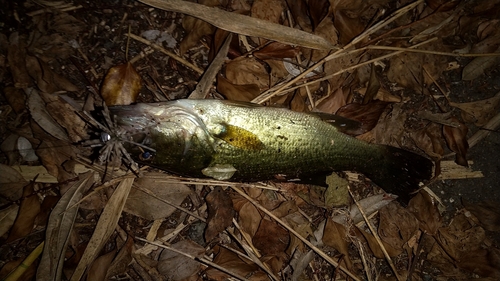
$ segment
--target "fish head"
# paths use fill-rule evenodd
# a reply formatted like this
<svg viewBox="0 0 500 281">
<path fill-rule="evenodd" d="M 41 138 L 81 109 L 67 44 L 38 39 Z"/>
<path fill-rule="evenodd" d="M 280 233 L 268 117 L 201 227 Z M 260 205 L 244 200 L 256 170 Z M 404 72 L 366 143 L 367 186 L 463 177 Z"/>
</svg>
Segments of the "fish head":
<svg viewBox="0 0 500 281">
<path fill-rule="evenodd" d="M 176 103 L 156 103 L 154 104 L 140 104 L 125 106 L 110 107 L 110 114 L 117 127 L 117 135 L 110 137 L 121 141 L 126 150 L 136 161 L 181 174 L 185 171 L 191 175 L 194 171 L 200 171 L 210 163 L 213 150 L 213 140 L 202 120 L 190 110 L 176 105 Z"/>
</svg>

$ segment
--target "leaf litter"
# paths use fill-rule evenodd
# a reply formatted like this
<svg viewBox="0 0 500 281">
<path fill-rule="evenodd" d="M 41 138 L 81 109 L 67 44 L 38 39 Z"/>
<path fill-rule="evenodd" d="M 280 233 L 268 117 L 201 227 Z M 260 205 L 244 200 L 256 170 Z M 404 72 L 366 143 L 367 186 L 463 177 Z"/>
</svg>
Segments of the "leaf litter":
<svg viewBox="0 0 500 281">
<path fill-rule="evenodd" d="M 2 12 L 8 23 L 0 28 L 2 41 L 0 81 L 5 85 L 0 105 L 2 110 L 1 216 L 1 277 L 13 278 L 23 272 L 14 269 L 23 258 L 30 262 L 41 256 L 21 278 L 41 280 L 125 278 L 135 280 L 163 279 L 178 280 L 226 280 L 229 276 L 241 280 L 387 280 L 450 280 L 497 280 L 500 276 L 498 240 L 492 239 L 500 229 L 498 202 L 465 202 L 456 213 L 450 213 L 433 192 L 419 191 L 406 208 L 357 174 L 333 174 L 329 187 L 290 182 L 230 183 L 204 179 L 178 178 L 145 166 L 139 171 L 117 145 L 100 150 L 91 148 L 107 139 L 100 133 L 117 134 L 111 117 L 98 126 L 87 110 L 103 106 L 185 98 L 195 89 L 196 82 L 224 42 L 227 31 L 234 32 L 226 59 L 197 91 L 207 97 L 263 103 L 318 114 L 336 114 L 361 122 L 360 129 L 351 133 L 366 141 L 403 147 L 424 154 L 436 161 L 436 177 L 454 179 L 482 174 L 469 168 L 450 170 L 450 155 L 461 166 L 470 166 L 468 150 L 491 133 L 498 133 L 499 88 L 472 100 L 450 90 L 450 73 L 457 72 L 467 84 L 495 72 L 499 42 L 497 13 L 500 5 L 499 1 L 335 1 L 229 1 L 217 0 L 194 3 L 172 0 L 148 0 L 115 4 L 84 3 L 78 0 L 68 4 L 27 1 L 23 7 L 10 5 Z M 168 44 L 160 40 L 153 42 L 133 34 L 168 31 Z M 38 178 L 22 168 L 26 164 L 44 169 L 53 177 Z M 125 45 L 133 58 L 123 63 Z M 80 145 L 94 138 L 91 147 Z"/>
</svg>

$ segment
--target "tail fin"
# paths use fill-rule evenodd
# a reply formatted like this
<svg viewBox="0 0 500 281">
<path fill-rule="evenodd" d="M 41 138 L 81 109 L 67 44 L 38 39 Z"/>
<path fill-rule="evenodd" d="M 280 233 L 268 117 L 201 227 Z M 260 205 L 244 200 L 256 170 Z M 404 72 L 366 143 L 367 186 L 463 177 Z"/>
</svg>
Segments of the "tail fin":
<svg viewBox="0 0 500 281">
<path fill-rule="evenodd" d="M 410 193 L 419 189 L 419 183 L 431 179 L 433 165 L 432 161 L 422 156 L 402 149 L 384 145 L 377 145 L 376 148 L 381 153 L 382 162 L 378 165 L 367 165 L 364 172 L 371 180 L 387 192 L 398 195 L 398 199 L 401 203 L 408 204 L 411 197 Z"/>
</svg>

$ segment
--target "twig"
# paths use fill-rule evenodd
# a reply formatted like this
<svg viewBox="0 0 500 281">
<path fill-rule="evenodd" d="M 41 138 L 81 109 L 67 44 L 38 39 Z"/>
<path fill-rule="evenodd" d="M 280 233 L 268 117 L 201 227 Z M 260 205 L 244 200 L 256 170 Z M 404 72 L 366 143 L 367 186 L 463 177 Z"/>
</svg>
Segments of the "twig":
<svg viewBox="0 0 500 281">
<path fill-rule="evenodd" d="M 372 234 L 376 240 L 380 247 L 389 264 L 395 275 L 398 281 L 403 281 L 402 277 L 399 275 L 391 258 L 387 252 L 378 234 L 366 215 L 362 207 L 356 199 L 351 190 L 349 184 L 348 187 L 348 191 L 355 203 L 363 217 Z"/>
<path fill-rule="evenodd" d="M 205 258 L 199 258 L 183 252 L 171 247 L 154 242 L 149 241 L 145 239 L 139 237 L 135 237 L 137 240 L 166 249 L 174 252 L 181 255 L 208 266 L 215 268 L 236 278 L 240 280 L 251 281 L 244 277 L 225 268 L 218 265 L 217 264 L 210 261 Z"/>
<path fill-rule="evenodd" d="M 256 201 L 250 197 L 244 192 L 239 188 L 235 186 L 230 187 L 250 202 L 256 207 L 265 213 L 274 220 L 289 231 L 315 252 L 329 263 L 335 267 L 340 269 L 346 274 L 355 280 L 360 281 L 360 279 L 353 273 L 343 266 L 339 264 L 330 257 L 325 253 L 315 246 L 305 238 L 303 237 L 287 224 L 277 217 L 271 212 L 265 208 Z"/>
<path fill-rule="evenodd" d="M 397 10 L 386 19 L 376 24 L 362 33 L 356 37 L 348 44 L 342 48 L 327 56 L 296 77 L 271 94 L 263 97 L 263 94 L 251 101 L 257 103 L 262 103 L 277 95 L 287 88 L 294 84 L 298 81 L 303 78 L 308 74 L 325 63 L 337 57 L 342 53 L 351 48 L 366 38 L 370 35 L 392 22 L 407 12 L 411 10 L 424 1 L 425 0 L 418 0 L 410 4 Z"/>
<path fill-rule="evenodd" d="M 197 72 L 201 75 L 204 71 L 195 65 L 191 63 L 183 58 L 165 49 L 161 46 L 151 42 L 143 38 L 132 33 L 126 35 L 135 40 L 145 44 L 152 47 L 157 50 L 165 54 L 173 59 L 174 59 L 188 67 Z"/>
</svg>

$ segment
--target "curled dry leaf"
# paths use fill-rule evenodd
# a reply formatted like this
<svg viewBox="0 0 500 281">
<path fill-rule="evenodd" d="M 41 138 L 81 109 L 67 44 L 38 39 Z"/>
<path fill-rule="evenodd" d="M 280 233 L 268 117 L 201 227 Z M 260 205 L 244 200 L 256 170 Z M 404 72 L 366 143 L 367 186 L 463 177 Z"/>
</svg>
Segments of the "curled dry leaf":
<svg viewBox="0 0 500 281">
<path fill-rule="evenodd" d="M 373 99 L 385 102 L 396 103 L 401 102 L 402 98 L 399 96 L 394 95 L 389 91 L 382 88 L 378 90 L 373 98 Z M 367 90 L 367 88 L 361 88 L 356 91 L 361 95 L 364 97 Z"/>
<path fill-rule="evenodd" d="M 108 72 L 104 80 L 101 90 L 101 94 L 107 106 L 122 105 L 129 105 L 135 102 L 142 86 L 141 78 L 140 76 L 130 62 L 112 67 Z"/>
<path fill-rule="evenodd" d="M 251 17 L 261 19 L 269 22 L 279 24 L 281 16 L 285 8 L 286 4 L 284 0 L 257 0 L 253 2 L 251 10 Z M 258 38 L 259 44 L 263 44 L 266 40 Z"/>
<path fill-rule="evenodd" d="M 219 185 L 206 196 L 206 200 L 208 212 L 207 225 L 205 232 L 205 241 L 209 242 L 217 236 L 221 232 L 225 230 L 228 226 L 232 224 L 232 220 L 235 215 L 231 198 L 227 194 Z"/>
<path fill-rule="evenodd" d="M 26 65 L 26 40 L 25 36 L 21 35 L 17 32 L 13 32 L 10 36 L 9 40 L 9 44 L 7 58 L 10 67 L 10 71 L 13 77 L 14 87 L 22 89 L 32 86 L 33 84 L 32 80 L 29 75 Z"/>
<path fill-rule="evenodd" d="M 455 118 L 450 119 L 455 122 L 459 123 L 459 126 L 455 128 L 448 126 L 443 126 L 443 133 L 448 146 L 452 151 L 456 153 L 456 157 L 455 162 L 460 165 L 468 167 L 466 156 L 469 146 L 467 140 L 467 135 L 468 129 L 466 125 Z"/>
</svg>

